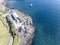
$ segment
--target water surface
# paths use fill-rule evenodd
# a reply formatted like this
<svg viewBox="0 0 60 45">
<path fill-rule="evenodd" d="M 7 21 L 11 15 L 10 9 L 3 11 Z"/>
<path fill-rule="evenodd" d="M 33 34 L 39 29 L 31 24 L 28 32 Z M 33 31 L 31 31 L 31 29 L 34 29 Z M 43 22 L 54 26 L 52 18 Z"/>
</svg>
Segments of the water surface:
<svg viewBox="0 0 60 45">
<path fill-rule="evenodd" d="M 32 45 L 60 45 L 60 0 L 14 0 L 10 1 L 7 5 L 10 7 L 15 8 L 28 14 L 32 17 L 33 20 L 36 27 L 36 31 L 35 35 L 34 44 Z M 28 6 L 32 3 L 34 5 L 31 7 Z"/>
</svg>

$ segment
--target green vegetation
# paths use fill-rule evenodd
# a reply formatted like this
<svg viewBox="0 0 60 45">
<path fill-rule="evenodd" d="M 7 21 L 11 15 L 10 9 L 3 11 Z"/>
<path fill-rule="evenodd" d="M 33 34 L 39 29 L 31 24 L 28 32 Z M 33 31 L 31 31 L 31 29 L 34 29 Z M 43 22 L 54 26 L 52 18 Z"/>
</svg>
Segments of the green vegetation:
<svg viewBox="0 0 60 45">
<path fill-rule="evenodd" d="M 14 40 L 13 45 L 18 45 L 18 42 L 19 40 L 17 36 L 15 36 Z"/>
<path fill-rule="evenodd" d="M 1 13 L 5 14 L 7 11 L 5 10 L 0 10 Z"/>
<path fill-rule="evenodd" d="M 9 29 L 8 25 L 1 14 L 0 15 L 0 19 L 6 28 L 8 28 L 9 31 Z"/>
<path fill-rule="evenodd" d="M 12 34 L 14 38 L 13 45 L 17 45 L 19 40 L 16 34 L 16 32 L 13 22 L 11 21 L 9 16 L 7 16 L 7 20 L 8 19 L 10 23 L 12 28 L 12 32 L 14 32 Z"/>
<path fill-rule="evenodd" d="M 9 30 L 9 28 L 6 22 L 0 13 L 0 45 L 8 45 L 10 37 Z"/>
<path fill-rule="evenodd" d="M 14 25 L 9 16 L 6 16 L 6 17 L 9 21 L 11 25 L 13 34 L 17 33 L 16 32 Z"/>
<path fill-rule="evenodd" d="M 14 25 L 12 21 L 10 21 L 12 28 L 13 35 L 14 39 L 13 45 L 17 45 L 18 44 L 18 40 L 19 40 L 16 34 L 16 31 Z"/>
</svg>

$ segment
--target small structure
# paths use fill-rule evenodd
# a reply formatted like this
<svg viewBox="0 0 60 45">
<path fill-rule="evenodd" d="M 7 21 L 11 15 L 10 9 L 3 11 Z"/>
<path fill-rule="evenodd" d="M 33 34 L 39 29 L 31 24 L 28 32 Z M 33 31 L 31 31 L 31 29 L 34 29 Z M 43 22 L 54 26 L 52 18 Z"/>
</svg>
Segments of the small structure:
<svg viewBox="0 0 60 45">
<path fill-rule="evenodd" d="M 34 4 L 30 4 L 30 7 L 34 6 L 32 5 Z"/>
<path fill-rule="evenodd" d="M 21 22 L 20 18 L 19 18 L 18 14 L 14 13 L 11 14 L 12 19 L 19 23 Z"/>
<path fill-rule="evenodd" d="M 14 11 L 12 14 L 14 17 L 15 18 L 19 17 L 18 14 L 17 15 Z"/>
</svg>

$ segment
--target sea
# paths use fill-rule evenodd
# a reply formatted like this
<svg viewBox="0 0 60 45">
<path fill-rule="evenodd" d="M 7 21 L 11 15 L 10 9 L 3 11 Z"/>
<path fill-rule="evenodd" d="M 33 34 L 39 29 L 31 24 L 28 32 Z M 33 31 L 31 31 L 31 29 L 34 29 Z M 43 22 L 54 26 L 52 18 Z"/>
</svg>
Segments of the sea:
<svg viewBox="0 0 60 45">
<path fill-rule="evenodd" d="M 11 0 L 7 3 L 7 7 L 8 6 L 12 8 L 18 9 L 18 10 L 23 12 L 27 14 L 32 17 L 33 21 L 35 25 L 36 30 L 35 31 L 35 35 L 34 40 L 32 45 L 60 45 L 60 0 Z M 30 4 L 32 4 L 32 7 L 30 7 Z"/>
</svg>

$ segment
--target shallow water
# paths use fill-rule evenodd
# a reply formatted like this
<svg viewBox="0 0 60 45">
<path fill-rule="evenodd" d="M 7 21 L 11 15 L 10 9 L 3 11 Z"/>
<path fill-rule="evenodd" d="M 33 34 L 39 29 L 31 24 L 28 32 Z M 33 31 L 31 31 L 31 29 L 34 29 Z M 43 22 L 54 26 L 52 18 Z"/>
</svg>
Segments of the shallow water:
<svg viewBox="0 0 60 45">
<path fill-rule="evenodd" d="M 36 31 L 35 36 L 34 45 L 60 45 L 60 0 L 14 0 L 10 1 L 7 5 L 12 8 L 15 8 L 30 15 L 33 19 L 34 23 L 36 27 Z M 32 3 L 34 5 L 31 7 L 28 6 Z"/>
</svg>

